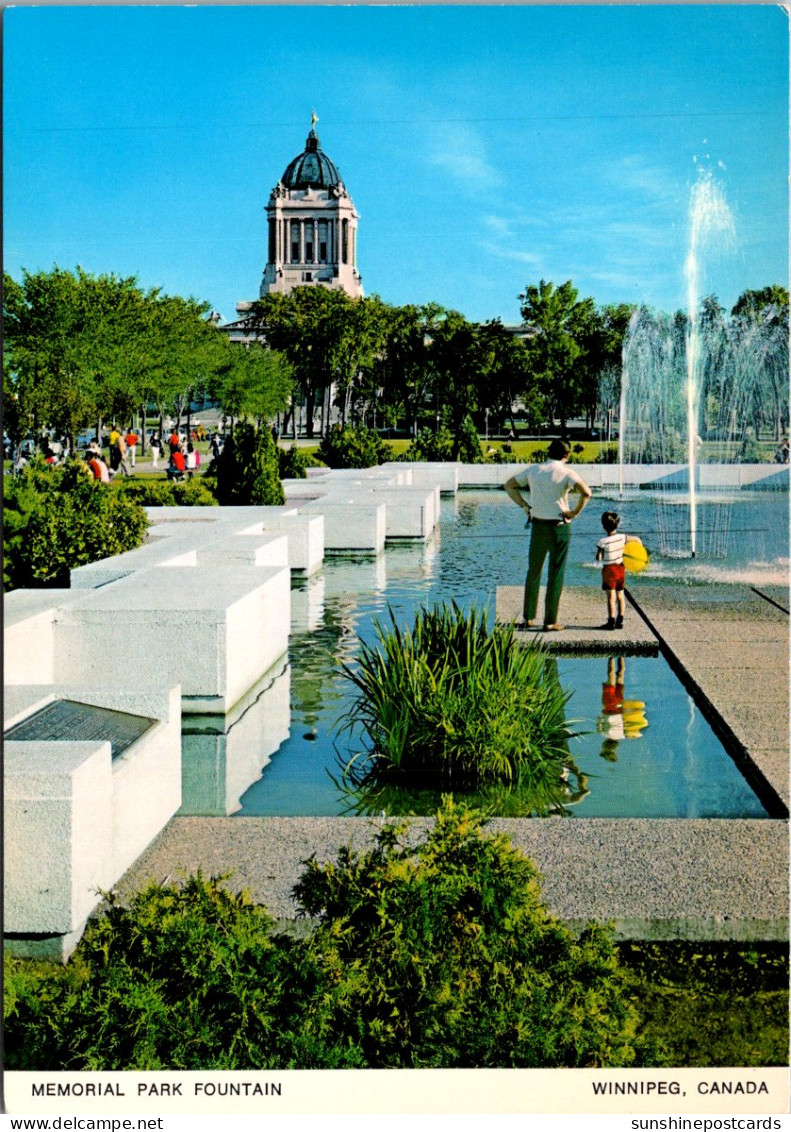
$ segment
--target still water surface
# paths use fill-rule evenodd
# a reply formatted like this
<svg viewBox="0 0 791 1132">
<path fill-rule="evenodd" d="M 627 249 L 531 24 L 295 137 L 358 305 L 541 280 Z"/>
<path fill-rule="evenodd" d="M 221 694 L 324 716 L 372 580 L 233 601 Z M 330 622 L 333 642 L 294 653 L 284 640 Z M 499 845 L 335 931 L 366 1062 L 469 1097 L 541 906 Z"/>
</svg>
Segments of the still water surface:
<svg viewBox="0 0 791 1132">
<path fill-rule="evenodd" d="M 354 698 L 352 686 L 340 673 L 340 663 L 353 663 L 359 640 L 375 641 L 375 620 L 388 623 L 390 608 L 399 625 L 411 625 L 418 607 L 454 600 L 465 609 L 473 605 L 487 609 L 492 623 L 497 586 L 523 583 L 529 534 L 518 510 L 501 491 L 464 491 L 454 498 L 443 498 L 440 526 L 427 544 L 390 545 L 379 559 L 328 558 L 321 572 L 292 592 L 292 630 L 288 667 L 280 676 L 280 698 L 290 697 L 289 735 L 272 754 L 272 745 L 260 753 L 269 760 L 259 777 L 227 808 L 238 815 L 323 816 L 350 812 L 348 799 L 329 776 L 360 747 L 360 740 L 338 733 L 337 724 Z M 584 778 L 568 813 L 588 817 L 761 817 L 767 814 L 663 658 L 626 658 L 624 670 L 613 674 L 626 700 L 645 704 L 632 712 L 624 730 L 603 711 L 603 685 L 611 681 L 607 658 L 558 658 L 558 675 L 563 686 L 573 691 L 566 712 L 581 735 L 572 741 L 571 752 Z M 657 581 L 700 586 L 712 581 L 783 584 L 788 575 L 787 495 L 744 493 L 734 501 L 727 556 L 711 561 L 654 560 L 645 574 L 630 580 L 635 589 Z M 566 584 L 600 586 L 594 558 L 602 511 L 615 503 L 598 493 L 575 524 Z M 658 544 L 652 500 L 638 497 L 618 505 L 625 531 L 638 534 L 650 548 Z M 248 714 L 247 726 L 248 767 L 251 720 Z M 426 799 L 426 812 L 433 811 L 433 799 Z M 266 718 L 266 702 L 258 708 Z"/>
</svg>

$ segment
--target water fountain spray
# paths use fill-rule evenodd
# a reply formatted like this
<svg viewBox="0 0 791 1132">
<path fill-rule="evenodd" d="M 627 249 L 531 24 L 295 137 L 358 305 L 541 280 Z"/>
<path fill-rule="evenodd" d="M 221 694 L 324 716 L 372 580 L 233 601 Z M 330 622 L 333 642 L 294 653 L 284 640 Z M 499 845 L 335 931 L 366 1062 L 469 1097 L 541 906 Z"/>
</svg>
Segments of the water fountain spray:
<svg viewBox="0 0 791 1132">
<path fill-rule="evenodd" d="M 689 248 L 685 266 L 685 274 L 687 290 L 686 379 L 686 423 L 689 490 L 691 555 L 695 558 L 697 547 L 697 490 L 696 475 L 697 453 L 700 442 L 699 432 L 701 380 L 700 315 L 699 305 L 701 300 L 701 257 L 709 239 L 715 235 L 731 236 L 733 231 L 733 219 L 719 186 L 709 173 L 702 173 L 692 190 L 690 205 L 690 229 Z"/>
</svg>

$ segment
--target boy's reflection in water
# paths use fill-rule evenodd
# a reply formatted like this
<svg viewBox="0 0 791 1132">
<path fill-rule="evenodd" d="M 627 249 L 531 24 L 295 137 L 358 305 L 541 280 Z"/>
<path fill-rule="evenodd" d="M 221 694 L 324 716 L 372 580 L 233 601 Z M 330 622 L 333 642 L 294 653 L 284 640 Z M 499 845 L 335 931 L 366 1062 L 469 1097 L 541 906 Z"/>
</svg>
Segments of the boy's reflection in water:
<svg viewBox="0 0 791 1132">
<path fill-rule="evenodd" d="M 616 761 L 619 740 L 639 738 L 648 723 L 645 713 L 645 704 L 640 701 L 625 699 L 625 657 L 609 657 L 607 664 L 607 679 L 602 688 L 602 711 L 597 723 L 597 730 L 604 735 L 600 756 L 611 763 Z"/>
</svg>

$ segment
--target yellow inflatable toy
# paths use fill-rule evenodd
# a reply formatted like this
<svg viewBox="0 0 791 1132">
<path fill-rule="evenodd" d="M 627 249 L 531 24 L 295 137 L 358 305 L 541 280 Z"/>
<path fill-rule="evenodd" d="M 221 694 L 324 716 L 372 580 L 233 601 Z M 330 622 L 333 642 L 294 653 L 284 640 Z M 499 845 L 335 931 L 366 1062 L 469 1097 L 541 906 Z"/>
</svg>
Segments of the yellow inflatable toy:
<svg viewBox="0 0 791 1132">
<path fill-rule="evenodd" d="M 623 552 L 623 562 L 626 571 L 633 573 L 639 573 L 650 563 L 650 554 L 646 547 L 639 541 L 632 539 L 627 539 Z"/>
</svg>

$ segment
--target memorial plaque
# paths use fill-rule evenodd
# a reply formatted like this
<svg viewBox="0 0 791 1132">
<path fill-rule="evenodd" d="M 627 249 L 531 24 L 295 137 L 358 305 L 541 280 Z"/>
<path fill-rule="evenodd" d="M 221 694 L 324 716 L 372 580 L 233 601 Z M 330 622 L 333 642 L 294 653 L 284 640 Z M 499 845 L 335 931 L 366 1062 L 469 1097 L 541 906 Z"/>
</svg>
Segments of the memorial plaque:
<svg viewBox="0 0 791 1132">
<path fill-rule="evenodd" d="M 4 733 L 5 740 L 24 741 L 110 741 L 112 758 L 118 756 L 158 721 L 153 719 L 66 699 L 62 699 L 47 705 Z"/>
</svg>

